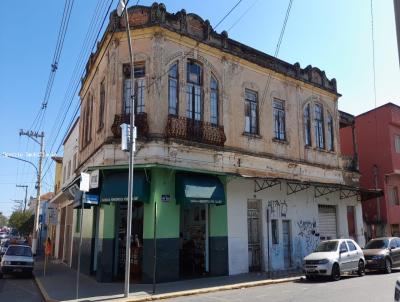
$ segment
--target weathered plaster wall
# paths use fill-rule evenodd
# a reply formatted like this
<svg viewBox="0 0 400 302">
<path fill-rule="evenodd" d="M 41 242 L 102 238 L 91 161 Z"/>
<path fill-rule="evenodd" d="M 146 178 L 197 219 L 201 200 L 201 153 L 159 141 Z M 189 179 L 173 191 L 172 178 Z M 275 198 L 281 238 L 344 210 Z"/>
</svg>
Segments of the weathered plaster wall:
<svg viewBox="0 0 400 302">
<path fill-rule="evenodd" d="M 355 206 L 356 220 L 356 240 L 362 247 L 364 243 L 361 204 L 355 197 L 340 200 L 339 192 L 329 194 L 318 198 L 314 198 L 314 191 L 312 187 L 306 190 L 289 195 L 286 192 L 286 183 L 283 182 L 279 185 L 254 193 L 254 181 L 241 178 L 233 178 L 227 185 L 229 263 L 229 274 L 235 274 L 248 272 L 248 257 L 243 256 L 248 254 L 247 202 L 250 199 L 260 200 L 262 205 L 261 212 L 261 220 L 262 264 L 263 270 L 268 271 L 268 259 L 272 260 L 270 266 L 272 270 L 281 270 L 285 269 L 283 250 L 282 220 L 290 220 L 291 244 L 291 257 L 292 263 L 291 268 L 301 267 L 303 257 L 313 251 L 319 242 L 318 209 L 319 204 L 336 206 L 338 238 L 348 238 L 347 206 Z M 270 212 L 270 219 L 278 219 L 279 235 L 279 244 L 272 244 L 270 226 L 268 235 L 267 214 L 267 208 Z M 270 244 L 270 255 L 268 258 L 268 239 Z"/>
</svg>

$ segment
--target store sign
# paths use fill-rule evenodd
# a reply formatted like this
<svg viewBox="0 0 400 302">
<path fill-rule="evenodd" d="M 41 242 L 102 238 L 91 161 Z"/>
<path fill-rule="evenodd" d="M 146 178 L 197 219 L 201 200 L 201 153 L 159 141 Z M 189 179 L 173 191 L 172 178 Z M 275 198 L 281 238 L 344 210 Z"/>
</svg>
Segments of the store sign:
<svg viewBox="0 0 400 302">
<path fill-rule="evenodd" d="M 170 195 L 168 194 L 162 194 L 161 197 L 161 201 L 164 202 L 169 202 L 170 200 Z"/>
<path fill-rule="evenodd" d="M 85 194 L 85 202 L 86 204 L 97 205 L 99 204 L 99 197 L 98 195 L 90 194 Z"/>
<path fill-rule="evenodd" d="M 80 187 L 80 191 L 87 192 L 90 190 L 90 174 L 82 172 L 81 175 Z"/>
<path fill-rule="evenodd" d="M 91 189 L 100 187 L 99 186 L 99 170 L 95 170 L 90 173 L 90 185 L 89 183 L 90 189 Z"/>
</svg>

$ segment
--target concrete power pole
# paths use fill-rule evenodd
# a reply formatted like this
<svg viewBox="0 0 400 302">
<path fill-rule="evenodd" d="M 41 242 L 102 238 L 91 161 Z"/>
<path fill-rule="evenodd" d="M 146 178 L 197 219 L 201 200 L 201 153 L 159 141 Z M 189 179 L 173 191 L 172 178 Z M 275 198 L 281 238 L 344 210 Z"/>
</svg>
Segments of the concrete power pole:
<svg viewBox="0 0 400 302">
<path fill-rule="evenodd" d="M 38 231 L 39 221 L 40 203 L 41 187 L 42 161 L 44 156 L 44 132 L 25 131 L 21 129 L 19 135 L 22 136 L 22 135 L 27 136 L 40 145 L 39 161 L 37 175 L 37 185 L 36 187 L 37 191 L 37 195 L 35 208 L 34 227 L 33 231 L 32 252 L 35 255 L 37 251 Z M 39 137 L 40 141 L 37 140 Z"/>
<path fill-rule="evenodd" d="M 23 212 L 27 211 L 26 210 L 27 198 L 27 192 L 28 186 L 26 185 L 16 185 L 16 187 L 26 188 L 25 189 L 25 196 L 24 203 Z"/>
</svg>

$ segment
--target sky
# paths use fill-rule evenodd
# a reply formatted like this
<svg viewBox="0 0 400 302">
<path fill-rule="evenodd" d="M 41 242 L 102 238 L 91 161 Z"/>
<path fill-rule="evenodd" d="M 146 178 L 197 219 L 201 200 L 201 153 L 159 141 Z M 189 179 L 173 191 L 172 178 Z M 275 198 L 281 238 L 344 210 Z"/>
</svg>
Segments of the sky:
<svg viewBox="0 0 400 302">
<path fill-rule="evenodd" d="M 290 63 L 299 62 L 302 68 L 311 65 L 324 70 L 329 78 L 336 78 L 339 92 L 343 95 L 339 100 L 339 109 L 355 115 L 375 108 L 372 49 L 370 0 L 294 0 L 278 57 Z M 65 0 L 24 0 L 17 9 L 15 1 L 0 1 L 0 105 L 0 153 L 12 153 L 37 164 L 38 145 L 27 137 L 19 136 L 19 129 L 30 129 L 43 100 L 48 80 Z M 78 100 L 71 85 L 83 73 L 83 65 L 76 62 L 85 62 L 91 45 L 88 41 L 94 40 L 111 0 L 75 0 L 47 108 L 42 123 L 34 129 L 45 132 L 45 151 L 54 153 L 62 140 Z M 229 37 L 269 54 L 274 54 L 289 0 L 242 0 L 232 13 L 217 27 L 217 32 L 228 30 Z M 400 73 L 397 49 L 393 4 L 393 0 L 373 0 L 373 20 L 374 28 L 377 106 L 390 102 L 400 105 Z M 34 168 L 22 162 L 0 156 L 0 212 L 10 216 L 15 204 L 13 200 L 24 199 L 24 190 L 15 185 L 29 185 L 28 196 L 35 196 L 35 173 Z M 236 4 L 238 0 L 185 0 L 164 0 L 168 12 L 176 12 L 183 9 L 197 14 L 215 26 L 230 9 Z M 52 191 L 54 184 L 54 165 L 50 166 L 51 160 L 47 159 L 44 166 L 45 174 L 42 192 Z M 87 37 L 92 16 L 96 16 L 94 26 Z M 138 4 L 150 6 L 153 2 L 142 0 Z M 116 8 L 118 0 L 113 0 L 111 8 Z M 71 99 L 72 104 L 69 110 L 65 109 Z M 131 0 L 129 4 L 133 5 L 138 0 Z M 79 61 L 80 53 L 85 60 Z M 62 156 L 62 147 L 57 154 Z M 59 126 L 64 117 L 66 122 Z"/>
</svg>

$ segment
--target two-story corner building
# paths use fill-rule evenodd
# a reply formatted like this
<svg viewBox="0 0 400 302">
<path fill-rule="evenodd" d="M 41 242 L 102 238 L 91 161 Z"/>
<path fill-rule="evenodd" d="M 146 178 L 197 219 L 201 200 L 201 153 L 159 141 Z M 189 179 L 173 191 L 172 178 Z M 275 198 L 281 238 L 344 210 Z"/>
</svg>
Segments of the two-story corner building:
<svg viewBox="0 0 400 302">
<path fill-rule="evenodd" d="M 121 151 L 121 123 L 129 122 L 129 115 L 134 113 L 138 135 L 135 157 L 132 257 L 132 278 L 144 281 L 152 279 L 154 243 L 157 247 L 157 282 L 195 276 L 237 274 L 252 270 L 271 271 L 298 268 L 304 255 L 312 251 L 321 239 L 351 236 L 363 245 L 362 215 L 358 186 L 359 173 L 344 170 L 340 153 L 339 134 L 338 95 L 335 79 L 329 80 L 323 71 L 311 66 L 305 68 L 282 61 L 229 38 L 226 32 L 216 33 L 208 21 L 182 10 L 174 14 L 167 12 L 164 5 L 155 3 L 151 7 L 137 6 L 128 8 L 134 55 L 134 88 L 131 87 L 129 57 L 124 19 L 113 12 L 105 34 L 88 61 L 80 92 L 81 103 L 78 171 L 99 171 L 99 185 L 100 205 L 87 210 L 84 221 L 93 228 L 93 239 L 84 243 L 83 254 L 92 255 L 90 267 L 100 281 L 109 281 L 124 276 L 128 164 L 128 153 Z M 129 100 L 132 88 L 135 96 L 135 108 L 131 108 Z"/>
<path fill-rule="evenodd" d="M 357 154 L 359 161 L 359 168 L 361 175 L 360 183 L 363 187 L 379 189 L 383 191 L 384 196 L 374 198 L 363 202 L 363 216 L 366 226 L 365 230 L 368 238 L 380 236 L 396 236 L 400 235 L 400 204 L 398 191 L 400 186 L 400 107 L 392 103 L 388 103 L 384 105 L 364 113 L 355 117 L 355 122 L 353 127 L 341 128 L 342 153 L 346 155 L 350 155 Z M 355 137 L 356 145 L 352 145 L 351 136 Z"/>
<path fill-rule="evenodd" d="M 57 220 L 56 230 L 51 239 L 54 241 L 54 258 L 66 263 L 68 266 L 72 266 L 72 252 L 74 231 L 73 226 L 74 225 L 73 220 L 74 185 L 79 181 L 75 173 L 78 163 L 78 150 L 79 128 L 79 117 L 68 131 L 63 143 L 63 158 L 58 157 L 52 158 L 56 161 L 55 186 L 55 195 L 50 201 L 51 206 L 57 210 Z"/>
</svg>

